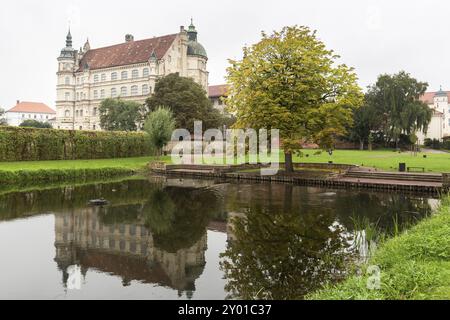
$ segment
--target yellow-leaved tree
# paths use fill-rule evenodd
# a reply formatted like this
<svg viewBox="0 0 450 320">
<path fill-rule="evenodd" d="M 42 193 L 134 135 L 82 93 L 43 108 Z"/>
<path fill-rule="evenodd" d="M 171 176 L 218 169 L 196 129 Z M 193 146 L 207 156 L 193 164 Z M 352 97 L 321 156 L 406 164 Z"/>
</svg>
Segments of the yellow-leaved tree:
<svg viewBox="0 0 450 320">
<path fill-rule="evenodd" d="M 237 117 L 236 128 L 271 129 L 279 129 L 283 150 L 285 154 L 285 172 L 293 172 L 292 155 L 301 149 L 301 142 L 315 142 L 323 148 L 331 148 L 336 138 L 345 133 L 345 128 L 352 124 L 353 109 L 359 107 L 363 98 L 361 90 L 357 83 L 357 77 L 353 69 L 337 62 L 339 58 L 318 39 L 315 32 L 304 26 L 287 27 L 270 35 L 263 33 L 261 41 L 249 47 L 244 47 L 243 60 L 229 60 L 231 65 L 227 70 L 227 79 L 230 87 L 226 101 L 229 110 Z"/>
</svg>

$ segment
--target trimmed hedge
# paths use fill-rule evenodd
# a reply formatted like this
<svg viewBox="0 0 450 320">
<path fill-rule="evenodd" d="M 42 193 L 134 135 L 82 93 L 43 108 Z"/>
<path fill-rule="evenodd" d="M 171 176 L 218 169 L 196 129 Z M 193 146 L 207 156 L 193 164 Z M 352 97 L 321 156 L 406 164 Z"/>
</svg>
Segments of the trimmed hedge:
<svg viewBox="0 0 450 320">
<path fill-rule="evenodd" d="M 102 168 L 100 169 L 97 168 L 93 169 L 60 169 L 38 170 L 0 171 L 0 185 L 7 184 L 18 184 L 38 182 L 41 183 L 49 183 L 73 181 L 81 182 L 126 176 L 132 175 L 136 172 L 130 169 L 116 168 Z"/>
<path fill-rule="evenodd" d="M 25 161 L 58 160 L 99 159 L 118 158 L 137 157 L 150 155 L 151 151 L 151 145 L 149 137 L 146 133 L 134 132 L 110 132 L 78 131 L 9 127 L 0 126 L 0 161 Z"/>
</svg>

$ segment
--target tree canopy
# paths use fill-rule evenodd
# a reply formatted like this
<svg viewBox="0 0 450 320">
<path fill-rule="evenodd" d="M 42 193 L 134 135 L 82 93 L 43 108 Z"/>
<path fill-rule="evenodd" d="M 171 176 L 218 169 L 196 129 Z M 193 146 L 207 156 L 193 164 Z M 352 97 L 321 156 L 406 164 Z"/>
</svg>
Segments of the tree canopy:
<svg viewBox="0 0 450 320">
<path fill-rule="evenodd" d="M 421 132 L 426 133 L 432 117 L 432 110 L 424 103 L 420 99 L 427 89 L 427 83 L 418 81 L 407 73 L 403 71 L 393 75 L 384 74 L 379 76 L 377 82 L 369 87 L 365 96 L 364 103 L 362 107 L 354 111 L 354 123 L 349 129 L 346 139 L 351 141 L 360 143 L 361 150 L 367 142 L 370 150 L 373 141 L 388 147 L 394 146 L 398 148 L 402 146 L 414 144 L 417 140 L 416 133 Z"/>
<path fill-rule="evenodd" d="M 330 148 L 337 137 L 344 134 L 348 125 L 352 123 L 353 109 L 361 105 L 362 97 L 361 90 L 357 84 L 357 77 L 352 68 L 336 62 L 339 57 L 326 47 L 309 28 L 295 26 L 285 28 L 270 35 L 263 33 L 261 41 L 250 47 L 244 48 L 244 57 L 241 61 L 230 60 L 231 65 L 228 69 L 228 81 L 231 86 L 228 98 L 226 102 L 230 112 L 235 114 L 237 118 L 236 127 L 243 128 L 250 127 L 254 129 L 279 129 L 286 158 L 286 171 L 292 171 L 292 154 L 300 149 L 300 141 L 311 141 L 317 143 L 324 148 Z"/>
<path fill-rule="evenodd" d="M 99 109 L 100 117 L 100 125 L 103 130 L 112 131 L 136 131 L 141 129 L 144 117 L 144 109 L 143 105 L 136 102 L 109 98 L 102 101 Z"/>
<path fill-rule="evenodd" d="M 167 106 L 173 113 L 177 128 L 184 128 L 192 131 L 194 127 L 194 121 L 203 121 L 204 128 L 208 129 L 221 127 L 227 120 L 219 111 L 214 108 L 205 91 L 200 85 L 190 78 L 180 77 L 178 73 L 174 73 L 166 76 L 157 81 L 153 95 L 147 99 L 146 104 L 150 112 L 154 111 L 161 106 Z"/>
<path fill-rule="evenodd" d="M 20 127 L 40 128 L 52 128 L 52 126 L 50 123 L 37 121 L 37 120 L 30 119 L 23 121 L 20 125 Z"/>
<path fill-rule="evenodd" d="M 167 108 L 159 107 L 154 111 L 150 113 L 145 122 L 144 129 L 149 135 L 153 148 L 157 150 L 159 156 L 163 148 L 171 139 L 172 134 L 175 129 L 175 122 L 172 111 Z"/>
<path fill-rule="evenodd" d="M 393 142 L 397 146 L 402 134 L 410 137 L 410 140 L 416 140 L 415 135 L 418 131 L 426 133 L 432 117 L 432 110 L 424 102 L 420 101 L 420 97 L 427 91 L 428 84 L 424 82 L 420 82 L 404 71 L 392 75 L 384 74 L 379 76 L 377 82 L 369 88 L 366 98 L 366 103 L 369 109 L 375 110 L 379 125 L 379 130 L 382 132 L 387 143 Z"/>
</svg>

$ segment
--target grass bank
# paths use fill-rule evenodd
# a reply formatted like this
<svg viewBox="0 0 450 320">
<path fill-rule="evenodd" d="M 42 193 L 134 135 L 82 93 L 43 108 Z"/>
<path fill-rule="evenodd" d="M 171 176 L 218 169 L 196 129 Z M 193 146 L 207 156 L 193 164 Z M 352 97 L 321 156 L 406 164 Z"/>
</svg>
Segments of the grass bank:
<svg viewBox="0 0 450 320">
<path fill-rule="evenodd" d="M 338 285 L 329 286 L 319 292 L 310 295 L 307 299 L 316 300 L 361 300 L 372 299 L 391 300 L 405 300 L 450 299 L 450 197 L 445 197 L 441 206 L 435 214 L 404 233 L 383 243 L 363 269 L 363 276 L 352 276 Z M 371 266 L 378 266 L 381 270 L 381 288 L 377 290 L 369 290 L 367 284 L 373 273 L 368 274 L 367 270 Z"/>
<path fill-rule="evenodd" d="M 136 158 L 105 159 L 93 160 L 64 160 L 58 161 L 0 162 L 0 185 L 11 185 L 37 183 L 53 183 L 74 181 L 81 182 L 106 179 L 132 175 L 144 171 L 148 163 L 156 158 L 153 157 L 140 157 Z M 166 157 L 161 160 L 168 160 Z"/>
</svg>

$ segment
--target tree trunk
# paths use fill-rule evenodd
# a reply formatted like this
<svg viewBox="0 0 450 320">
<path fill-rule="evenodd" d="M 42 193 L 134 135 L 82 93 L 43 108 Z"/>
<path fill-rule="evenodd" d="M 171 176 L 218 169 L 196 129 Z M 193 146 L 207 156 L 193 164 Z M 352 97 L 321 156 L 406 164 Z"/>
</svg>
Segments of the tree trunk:
<svg viewBox="0 0 450 320">
<path fill-rule="evenodd" d="M 371 151 L 373 150 L 373 146 L 371 142 L 369 142 L 368 146 L 368 150 Z"/>
<path fill-rule="evenodd" d="M 360 140 L 360 150 L 363 151 L 364 149 L 364 140 Z"/>
<path fill-rule="evenodd" d="M 293 164 L 292 153 L 285 153 L 285 172 L 288 173 L 293 173 L 294 171 Z"/>
</svg>

